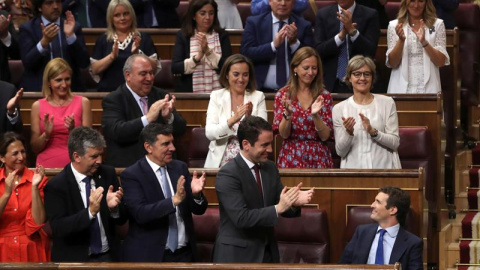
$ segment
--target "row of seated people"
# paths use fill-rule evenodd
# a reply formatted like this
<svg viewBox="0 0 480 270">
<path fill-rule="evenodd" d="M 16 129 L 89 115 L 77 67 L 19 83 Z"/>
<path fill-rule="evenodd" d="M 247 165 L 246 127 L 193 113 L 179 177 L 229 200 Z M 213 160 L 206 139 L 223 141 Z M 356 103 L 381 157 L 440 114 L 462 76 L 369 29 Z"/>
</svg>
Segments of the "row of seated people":
<svg viewBox="0 0 480 270">
<path fill-rule="evenodd" d="M 289 76 L 288 65 L 293 54 L 299 47 L 315 45 L 325 66 L 324 79 L 326 89 L 332 92 L 351 92 L 343 82 L 347 61 L 356 55 L 375 56 L 380 30 L 378 15 L 375 11 L 351 1 L 323 8 L 316 14 L 314 38 L 311 24 L 301 17 L 292 13 L 294 1 L 277 2 L 269 1 L 272 11 L 248 18 L 243 35 L 241 53 L 252 59 L 255 65 L 258 89 L 264 91 L 276 91 L 285 85 Z M 85 84 L 81 79 L 80 68 L 89 68 L 99 82 L 98 91 L 111 91 L 123 83 L 123 78 L 119 75 L 127 57 L 133 53 L 144 53 L 151 57 L 156 71 L 161 69 L 153 43 L 149 36 L 136 30 L 134 7 L 127 1 L 110 1 L 108 16 L 109 26 L 106 35 L 99 36 L 91 60 L 86 49 L 80 27 L 72 13 L 67 10 L 65 22 L 60 19 L 61 7 L 56 1 L 39 1 L 36 7 L 41 11 L 39 15 L 20 28 L 19 44 L 24 68 L 21 86 L 27 91 L 36 91 L 41 83 L 42 71 L 48 60 L 57 57 L 65 58 L 73 68 L 72 88 L 75 92 L 85 90 Z M 443 22 L 437 19 L 431 0 L 418 4 L 405 1 L 401 2 L 398 20 L 392 21 L 388 31 L 387 67 L 393 67 L 388 92 L 427 93 L 435 93 L 441 90 L 438 66 L 449 65 L 449 57 L 446 48 L 445 28 Z M 228 35 L 220 26 L 218 19 L 218 9 L 215 1 L 198 0 L 190 3 L 182 28 L 178 33 L 171 66 L 172 73 L 181 75 L 177 81 L 176 90 L 186 92 L 209 92 L 221 88 L 218 74 L 225 60 L 232 52 Z M 9 34 L 11 47 L 16 44 L 15 37 Z M 387 88 L 377 84 L 378 91 L 384 92 Z M 52 15 L 44 5 L 52 5 Z M 355 10 L 363 16 L 353 15 Z M 339 25 L 339 31 L 331 25 Z M 265 35 L 271 31 L 277 34 Z M 425 65 L 430 68 L 423 72 Z M 402 85 L 393 89 L 392 85 Z"/>
<path fill-rule="evenodd" d="M 397 150 L 399 145 L 398 120 L 395 103 L 391 97 L 370 93 L 376 74 L 375 64 L 369 57 L 355 56 L 349 62 L 345 81 L 351 88 L 354 95 L 334 106 L 330 93 L 323 88 L 321 60 L 316 50 L 309 46 L 298 49 L 292 60 L 291 77 L 287 86 L 279 90 L 275 96 L 273 125 L 275 134 L 279 134 L 284 140 L 277 162 L 278 168 L 333 168 L 332 156 L 326 144 L 328 139 L 335 139 L 337 154 L 342 157 L 341 168 L 401 168 Z M 175 96 L 153 86 L 153 70 L 149 57 L 136 53 L 128 58 L 124 67 L 126 83 L 105 97 L 102 104 L 103 108 L 102 125 L 109 147 L 107 154 L 107 163 L 119 167 L 129 167 L 144 151 L 138 140 L 138 135 L 142 127 L 152 122 L 161 121 L 173 124 L 177 138 L 186 131 L 186 121 L 175 110 Z M 70 89 L 72 72 L 66 61 L 60 58 L 56 58 L 47 64 L 43 89 L 44 98 L 33 103 L 31 113 L 31 146 L 37 157 L 36 163 L 49 168 L 60 168 L 69 162 L 66 140 L 70 131 L 77 126 L 92 126 L 91 104 L 87 98 L 72 94 Z M 206 135 L 211 141 L 205 164 L 205 168 L 219 168 L 235 157 L 241 149 L 236 134 L 241 120 L 250 115 L 260 116 L 267 121 L 265 94 L 257 90 L 253 63 L 243 55 L 237 54 L 229 57 L 221 70 L 220 81 L 225 88 L 212 92 L 207 110 Z M 22 93 L 21 89 L 16 93 L 11 89 L 12 95 L 11 102 L 6 101 L 8 113 L 4 114 L 4 122 L 13 128 L 20 126 L 18 110 L 15 105 L 19 103 Z"/>
<path fill-rule="evenodd" d="M 192 214 L 201 215 L 205 213 L 208 203 L 202 192 L 205 182 L 205 175 L 194 172 L 192 179 L 185 164 L 172 160 L 173 144 L 173 128 L 169 125 L 154 123 L 147 126 L 141 134 L 147 154 L 122 172 L 120 188 L 113 167 L 101 165 L 101 155 L 105 147 L 103 137 L 95 130 L 84 127 L 73 129 L 68 140 L 71 162 L 51 180 L 45 179 L 43 169 L 40 165 L 33 172 L 25 167 L 25 142 L 14 133 L 5 133 L 1 141 L 0 154 L 5 167 L 1 169 L 3 180 L 0 185 L 3 190 L 1 219 L 5 221 L 7 226 L 2 226 L 2 261 L 48 261 L 50 257 L 50 244 L 43 228 L 48 216 L 52 237 L 51 260 L 56 261 L 112 261 L 116 260 L 152 262 L 186 262 L 197 261 L 195 236 L 193 226 Z M 280 252 L 273 234 L 278 217 L 275 213 L 288 217 L 300 216 L 300 207 L 311 200 L 313 189 L 300 191 L 299 186 L 286 189 L 282 185 L 272 162 L 268 161 L 265 153 L 267 142 L 271 144 L 273 136 L 272 127 L 260 117 L 249 116 L 240 125 L 239 132 L 244 148 L 238 157 L 220 170 L 216 182 L 216 189 L 219 202 L 220 223 L 213 253 L 213 262 L 280 262 Z M 381 188 L 372 206 L 371 218 L 379 223 L 359 227 L 344 251 L 339 263 L 370 264 L 392 264 L 399 261 L 407 269 L 422 269 L 422 240 L 404 229 L 405 220 L 410 204 L 409 194 L 396 187 Z M 307 237 L 298 229 L 308 226 L 308 231 L 314 234 L 319 249 L 291 247 L 295 254 L 282 249 L 283 259 L 295 262 L 325 262 L 323 256 L 328 253 L 328 228 L 324 214 L 313 214 L 317 219 L 310 218 L 312 211 L 305 211 L 306 218 L 281 222 L 292 228 L 294 223 L 303 221 L 287 239 L 293 243 Z M 260 192 L 233 187 L 230 183 L 239 181 L 248 186 L 244 179 L 242 171 L 249 172 L 249 162 L 261 165 L 254 184 L 252 175 L 252 187 L 258 188 Z M 114 232 L 115 224 L 122 225 L 129 218 L 128 230 L 121 247 Z M 306 221 L 320 221 L 314 227 Z M 242 200 L 249 205 L 238 204 L 235 200 Z M 286 231 L 279 229 L 277 235 L 283 240 L 281 233 Z M 242 218 L 244 210 L 248 218 Z M 202 219 L 195 218 L 201 224 Z M 212 228 L 208 233 L 216 232 Z"/>
</svg>

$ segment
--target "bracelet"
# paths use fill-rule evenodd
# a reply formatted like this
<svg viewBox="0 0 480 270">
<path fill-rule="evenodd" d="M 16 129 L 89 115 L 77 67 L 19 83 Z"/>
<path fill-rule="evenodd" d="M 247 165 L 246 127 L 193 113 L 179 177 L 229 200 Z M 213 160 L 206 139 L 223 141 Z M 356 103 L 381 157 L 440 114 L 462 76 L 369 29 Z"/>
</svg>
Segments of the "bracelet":
<svg viewBox="0 0 480 270">
<path fill-rule="evenodd" d="M 425 45 L 422 44 L 423 49 L 424 48 L 428 46 L 429 45 L 428 41 Z"/>
</svg>

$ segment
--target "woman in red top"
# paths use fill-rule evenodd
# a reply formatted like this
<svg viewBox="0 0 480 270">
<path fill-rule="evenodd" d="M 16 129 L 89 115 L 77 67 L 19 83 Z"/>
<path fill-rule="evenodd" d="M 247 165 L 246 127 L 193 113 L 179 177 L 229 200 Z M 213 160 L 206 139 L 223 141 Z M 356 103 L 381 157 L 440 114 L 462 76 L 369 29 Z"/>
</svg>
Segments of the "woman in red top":
<svg viewBox="0 0 480 270">
<path fill-rule="evenodd" d="M 0 158 L 2 166 L 0 169 L 0 262 L 38 262 L 50 260 L 50 243 L 47 235 L 42 229 L 46 220 L 46 215 L 43 202 L 43 189 L 47 182 L 47 178 L 44 175 L 44 169 L 40 166 L 35 169 L 35 172 L 25 167 L 26 157 L 26 153 L 24 140 L 18 135 L 12 132 L 7 132 L 2 135 L 0 139 Z"/>
</svg>

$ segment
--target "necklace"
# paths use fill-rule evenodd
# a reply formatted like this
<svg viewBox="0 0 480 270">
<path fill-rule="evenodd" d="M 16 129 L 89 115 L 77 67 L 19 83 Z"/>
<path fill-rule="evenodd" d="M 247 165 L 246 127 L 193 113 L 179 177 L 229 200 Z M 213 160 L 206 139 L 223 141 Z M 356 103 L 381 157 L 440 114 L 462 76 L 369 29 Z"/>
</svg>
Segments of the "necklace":
<svg viewBox="0 0 480 270">
<path fill-rule="evenodd" d="M 115 32 L 114 36 L 113 34 L 114 40 L 118 42 L 118 48 L 121 50 L 125 50 L 127 48 L 131 41 L 132 40 L 133 34 L 131 31 L 129 34 L 122 42 L 118 41 L 118 36 Z"/>
</svg>

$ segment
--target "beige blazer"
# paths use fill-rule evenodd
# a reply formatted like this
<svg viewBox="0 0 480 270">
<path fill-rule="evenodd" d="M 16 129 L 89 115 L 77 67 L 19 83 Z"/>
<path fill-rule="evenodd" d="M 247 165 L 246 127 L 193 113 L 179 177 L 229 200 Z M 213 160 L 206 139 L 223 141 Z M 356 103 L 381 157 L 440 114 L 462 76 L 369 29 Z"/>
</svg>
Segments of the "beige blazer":
<svg viewBox="0 0 480 270">
<path fill-rule="evenodd" d="M 206 128 L 205 126 L 206 136 L 210 141 L 209 150 L 204 167 L 207 168 L 219 168 L 229 138 L 236 135 L 237 132 L 228 127 L 227 121 L 232 115 L 230 90 L 224 88 L 211 92 L 210 99 L 207 111 Z M 252 92 L 245 92 L 244 99 L 244 103 L 251 101 L 253 105 L 252 111 L 252 115 L 258 116 L 268 121 L 264 93 L 260 91 L 256 90 Z"/>
</svg>

